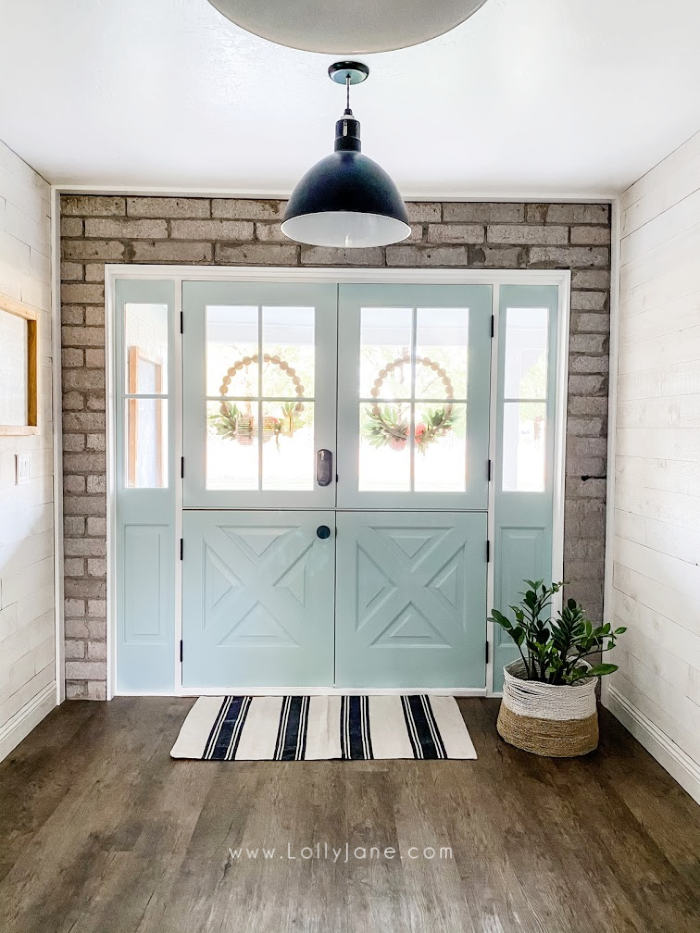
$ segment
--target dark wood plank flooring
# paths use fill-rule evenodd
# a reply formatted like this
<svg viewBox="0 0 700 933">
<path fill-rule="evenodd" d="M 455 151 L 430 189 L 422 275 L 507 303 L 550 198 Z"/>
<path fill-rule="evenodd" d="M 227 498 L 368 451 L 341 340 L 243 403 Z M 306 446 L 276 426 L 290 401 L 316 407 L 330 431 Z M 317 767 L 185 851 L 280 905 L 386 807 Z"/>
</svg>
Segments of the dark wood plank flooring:
<svg viewBox="0 0 700 933">
<path fill-rule="evenodd" d="M 191 700 L 120 698 L 109 704 L 71 702 L 54 711 L 0 767 L 0 930 L 4 933 L 307 933 L 700 933 L 700 809 L 611 716 L 603 712 L 600 751 L 580 761 L 552 761 L 529 756 L 502 743 L 494 733 L 498 701 L 477 699 L 459 701 L 480 758 L 474 762 L 395 762 L 213 763 L 172 761 L 168 755 Z M 301 858 L 302 846 L 346 846 L 351 848 L 394 847 L 405 858 Z M 408 849 L 451 847 L 453 858 L 408 858 Z M 237 857 L 228 850 L 261 848 L 276 849 L 273 859 Z"/>
</svg>

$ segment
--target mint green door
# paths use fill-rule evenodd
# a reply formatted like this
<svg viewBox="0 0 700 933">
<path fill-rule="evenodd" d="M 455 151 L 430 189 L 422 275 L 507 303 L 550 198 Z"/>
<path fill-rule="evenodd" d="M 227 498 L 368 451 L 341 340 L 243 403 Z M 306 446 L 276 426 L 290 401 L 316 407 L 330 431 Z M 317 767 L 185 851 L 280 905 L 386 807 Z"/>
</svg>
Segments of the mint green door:
<svg viewBox="0 0 700 933">
<path fill-rule="evenodd" d="M 485 684 L 487 533 L 492 294 L 491 286 L 342 285 L 254 282 L 186 282 L 183 289 L 183 527 L 182 684 L 191 690 L 341 688 L 483 688 Z"/>
</svg>

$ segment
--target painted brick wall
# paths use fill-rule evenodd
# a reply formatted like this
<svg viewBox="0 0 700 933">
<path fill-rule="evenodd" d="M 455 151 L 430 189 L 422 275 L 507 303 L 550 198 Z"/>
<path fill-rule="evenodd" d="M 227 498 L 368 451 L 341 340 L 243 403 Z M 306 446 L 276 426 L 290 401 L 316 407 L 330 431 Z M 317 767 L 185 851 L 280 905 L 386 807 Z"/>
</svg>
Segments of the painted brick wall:
<svg viewBox="0 0 700 933">
<path fill-rule="evenodd" d="M 0 759 L 33 727 L 51 702 L 55 673 L 54 538 L 53 529 L 53 465 L 50 189 L 49 185 L 4 144 L 0 143 L 0 293 L 28 304 L 37 311 L 39 331 L 39 435 L 27 436 L 0 436 Z M 28 454 L 30 461 L 30 480 L 26 485 L 16 486 L 16 454 Z"/>
<path fill-rule="evenodd" d="M 604 561 L 605 483 L 601 478 L 582 482 L 581 475 L 604 476 L 606 468 L 610 254 L 610 208 L 604 204 L 543 204 L 455 202 L 411 203 L 412 238 L 400 245 L 362 250 L 346 250 L 294 245 L 279 230 L 285 203 L 273 200 L 207 199 L 93 196 L 64 196 L 61 201 L 62 226 L 63 424 L 64 431 L 67 696 L 103 699 L 105 692 L 105 476 L 104 263 L 164 263 L 284 266 L 336 266 L 525 269 L 573 269 L 569 384 L 565 537 L 565 574 L 571 594 L 583 601 L 594 620 L 602 619 Z"/>
</svg>

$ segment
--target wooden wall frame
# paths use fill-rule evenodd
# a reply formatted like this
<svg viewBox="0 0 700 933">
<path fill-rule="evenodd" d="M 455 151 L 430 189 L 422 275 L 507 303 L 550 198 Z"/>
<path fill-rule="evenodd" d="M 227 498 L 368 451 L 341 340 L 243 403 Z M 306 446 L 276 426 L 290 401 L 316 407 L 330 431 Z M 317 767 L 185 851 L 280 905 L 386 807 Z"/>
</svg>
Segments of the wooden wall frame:
<svg viewBox="0 0 700 933">
<path fill-rule="evenodd" d="M 38 321 L 36 311 L 25 304 L 8 296 L 0 295 L 0 310 L 27 320 L 27 409 L 25 425 L 0 425 L 0 436 L 22 436 L 39 434 L 38 417 Z"/>
</svg>

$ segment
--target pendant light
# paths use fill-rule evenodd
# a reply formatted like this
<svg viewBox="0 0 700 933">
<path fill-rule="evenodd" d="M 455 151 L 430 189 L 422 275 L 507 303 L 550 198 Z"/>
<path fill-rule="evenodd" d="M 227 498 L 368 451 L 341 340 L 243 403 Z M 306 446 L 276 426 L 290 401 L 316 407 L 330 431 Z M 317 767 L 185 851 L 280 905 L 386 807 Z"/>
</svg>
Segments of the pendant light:
<svg viewBox="0 0 700 933">
<path fill-rule="evenodd" d="M 346 86 L 346 108 L 342 118 L 337 122 L 334 152 L 317 163 L 300 180 L 289 199 L 282 228 L 283 234 L 296 241 L 312 245 L 353 248 L 381 246 L 401 241 L 410 235 L 410 225 L 404 203 L 391 177 L 376 163 L 361 153 L 360 125 L 353 115 L 349 102 L 350 86 L 366 80 L 370 69 L 360 62 L 337 62 L 328 69 L 331 79 Z"/>
</svg>

